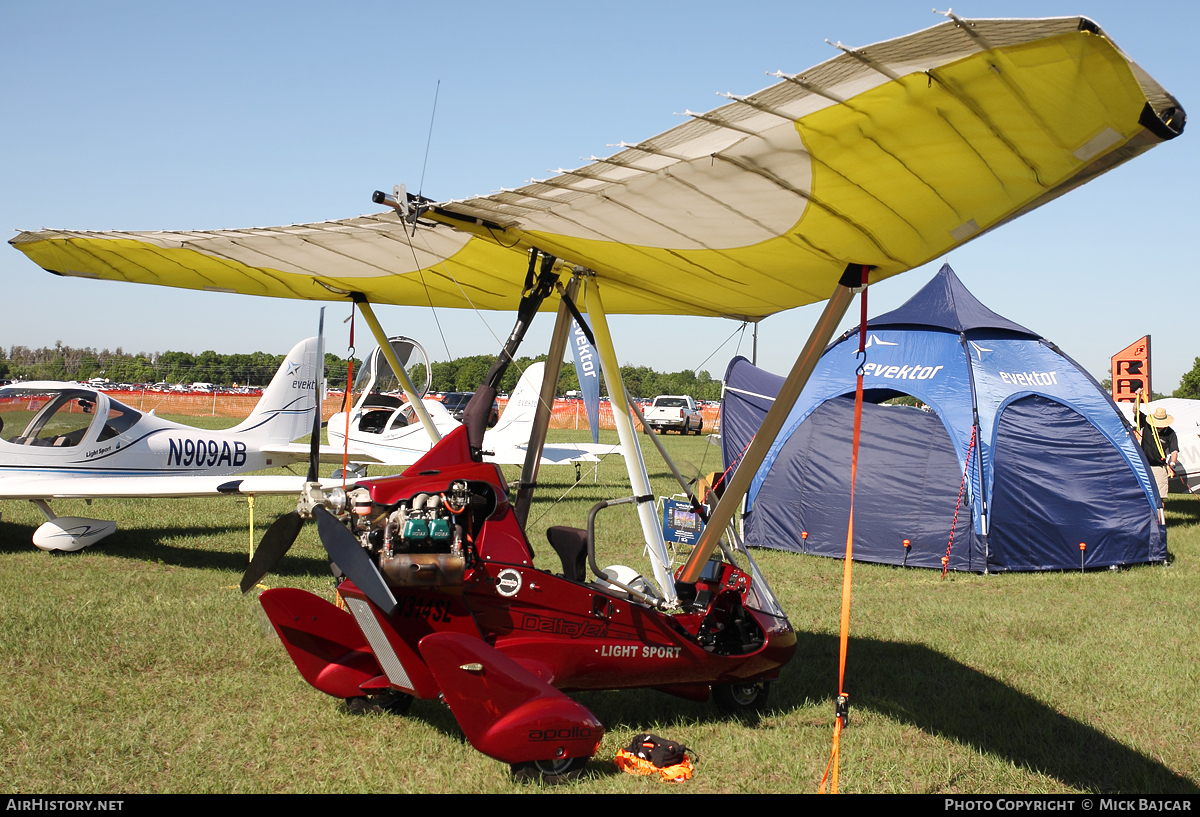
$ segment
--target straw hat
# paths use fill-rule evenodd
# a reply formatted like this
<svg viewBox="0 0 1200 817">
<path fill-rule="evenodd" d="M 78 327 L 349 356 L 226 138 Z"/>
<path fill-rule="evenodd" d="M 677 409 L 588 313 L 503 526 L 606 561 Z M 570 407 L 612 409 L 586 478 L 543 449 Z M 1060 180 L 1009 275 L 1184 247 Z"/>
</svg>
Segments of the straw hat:
<svg viewBox="0 0 1200 817">
<path fill-rule="evenodd" d="M 1164 428 L 1170 426 L 1173 422 L 1175 418 L 1167 413 L 1165 409 L 1161 407 L 1157 407 L 1152 414 L 1147 416 L 1148 423 L 1157 428 Z"/>
</svg>

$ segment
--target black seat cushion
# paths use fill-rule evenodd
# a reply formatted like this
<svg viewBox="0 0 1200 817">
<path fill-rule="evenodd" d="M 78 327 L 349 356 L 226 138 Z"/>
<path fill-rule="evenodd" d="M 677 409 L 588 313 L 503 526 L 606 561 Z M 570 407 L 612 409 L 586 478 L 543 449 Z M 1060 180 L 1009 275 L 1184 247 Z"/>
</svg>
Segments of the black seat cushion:
<svg viewBox="0 0 1200 817">
<path fill-rule="evenodd" d="M 587 549 L 587 535 L 586 530 L 565 526 L 554 526 L 547 529 L 546 534 L 549 543 L 561 560 L 563 568 L 563 575 L 566 579 L 582 583 L 585 579 L 586 573 L 585 561 Z"/>
</svg>

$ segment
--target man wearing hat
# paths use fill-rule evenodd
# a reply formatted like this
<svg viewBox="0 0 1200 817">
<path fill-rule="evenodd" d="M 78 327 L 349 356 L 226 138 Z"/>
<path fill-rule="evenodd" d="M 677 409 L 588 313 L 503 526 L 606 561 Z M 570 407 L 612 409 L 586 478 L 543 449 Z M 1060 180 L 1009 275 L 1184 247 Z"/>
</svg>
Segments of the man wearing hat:
<svg viewBox="0 0 1200 817">
<path fill-rule="evenodd" d="M 1177 436 L 1170 426 L 1174 419 L 1163 407 L 1156 407 L 1152 413 L 1141 413 L 1141 446 L 1154 474 L 1160 497 L 1166 497 L 1168 481 L 1171 471 L 1170 466 L 1174 466 L 1178 458 L 1179 448 Z"/>
</svg>

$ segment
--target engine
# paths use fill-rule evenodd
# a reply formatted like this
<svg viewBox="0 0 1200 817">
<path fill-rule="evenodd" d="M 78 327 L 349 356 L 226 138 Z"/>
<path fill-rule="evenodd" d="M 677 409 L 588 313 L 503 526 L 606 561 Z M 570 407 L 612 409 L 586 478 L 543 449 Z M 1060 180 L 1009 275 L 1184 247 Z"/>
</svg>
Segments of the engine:
<svg viewBox="0 0 1200 817">
<path fill-rule="evenodd" d="M 367 488 L 355 488 L 334 502 L 349 519 L 350 528 L 377 559 L 378 565 L 388 584 L 397 587 L 421 587 L 461 585 L 470 554 L 464 547 L 464 538 L 469 536 L 494 505 L 491 488 L 484 483 L 473 484 L 463 480 L 455 480 L 442 492 L 419 492 L 390 506 L 375 505 Z"/>
<path fill-rule="evenodd" d="M 402 500 L 390 514 L 382 531 L 375 531 L 376 537 L 382 547 L 381 555 L 427 553 L 456 553 L 461 555 L 462 539 L 462 526 L 453 518 L 466 510 L 466 503 L 454 504 L 466 490 L 464 483 L 459 490 L 446 493 L 419 493 L 408 500 Z"/>
</svg>

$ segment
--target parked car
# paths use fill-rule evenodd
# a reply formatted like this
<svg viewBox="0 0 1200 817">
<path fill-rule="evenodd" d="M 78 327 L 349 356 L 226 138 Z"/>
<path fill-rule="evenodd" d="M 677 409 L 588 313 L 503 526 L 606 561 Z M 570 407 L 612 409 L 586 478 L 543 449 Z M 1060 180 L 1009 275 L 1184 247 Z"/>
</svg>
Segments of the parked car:
<svg viewBox="0 0 1200 817">
<path fill-rule="evenodd" d="M 462 422 L 464 410 L 474 395 L 474 392 L 451 392 L 445 394 L 442 398 L 443 405 L 455 420 Z M 487 425 L 489 428 L 495 426 L 499 418 L 498 402 L 494 400 Z"/>
<path fill-rule="evenodd" d="M 690 432 L 700 436 L 703 429 L 703 417 L 690 396 L 666 395 L 656 397 L 651 407 L 644 414 L 648 427 L 657 432 L 673 429 L 685 435 Z"/>
</svg>

